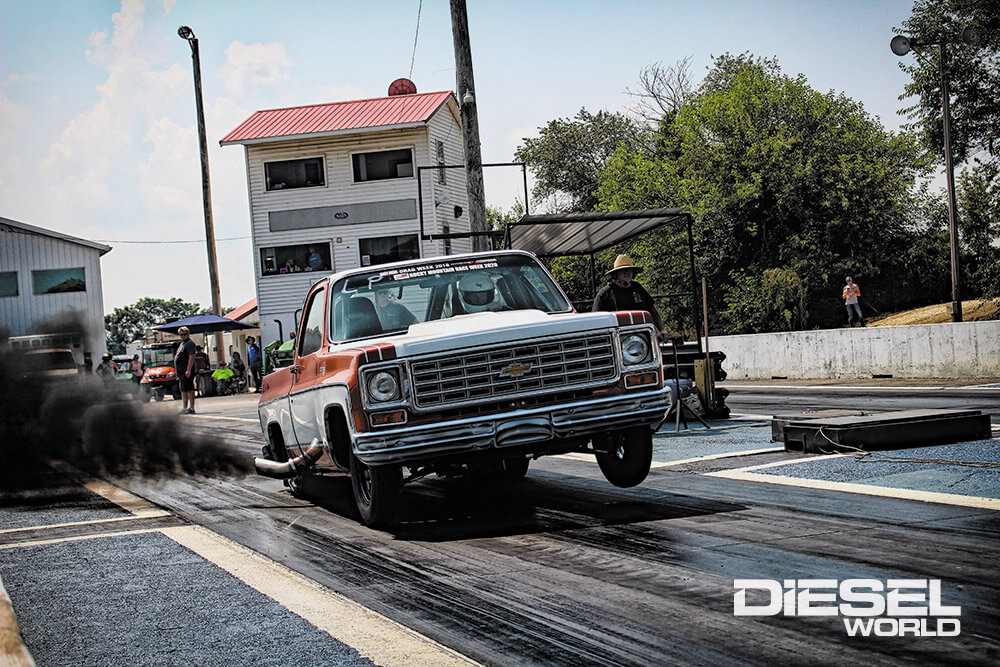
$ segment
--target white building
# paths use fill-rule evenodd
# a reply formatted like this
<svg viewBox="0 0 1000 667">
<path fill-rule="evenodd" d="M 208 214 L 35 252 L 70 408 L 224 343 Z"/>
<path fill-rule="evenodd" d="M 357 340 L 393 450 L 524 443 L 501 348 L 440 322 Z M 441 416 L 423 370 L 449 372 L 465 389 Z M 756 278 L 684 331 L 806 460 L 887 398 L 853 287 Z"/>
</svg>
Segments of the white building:
<svg viewBox="0 0 1000 667">
<path fill-rule="evenodd" d="M 71 346 L 79 364 L 89 362 L 96 366 L 106 349 L 100 258 L 111 250 L 110 246 L 66 235 L 5 218 L 0 218 L 0 328 L 5 336 L 11 337 L 58 333 L 63 334 L 57 342 L 37 340 L 39 346 Z"/>
<path fill-rule="evenodd" d="M 330 272 L 399 260 L 471 251 L 470 239 L 428 239 L 430 235 L 469 233 L 465 169 L 418 169 L 422 167 L 464 164 L 459 107 L 451 91 L 393 95 L 383 98 L 257 111 L 220 141 L 221 145 L 244 145 L 246 162 L 256 285 L 262 341 L 264 345 L 294 330 L 297 312 L 311 283 Z M 418 211 L 423 204 L 423 235 Z"/>
</svg>

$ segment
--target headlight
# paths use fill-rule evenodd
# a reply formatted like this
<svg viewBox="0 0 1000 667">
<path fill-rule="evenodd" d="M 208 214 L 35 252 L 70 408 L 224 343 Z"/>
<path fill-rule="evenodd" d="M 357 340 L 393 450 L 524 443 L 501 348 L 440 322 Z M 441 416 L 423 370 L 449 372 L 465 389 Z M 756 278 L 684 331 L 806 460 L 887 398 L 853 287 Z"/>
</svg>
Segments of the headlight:
<svg viewBox="0 0 1000 667">
<path fill-rule="evenodd" d="M 400 399 L 400 386 L 398 378 L 395 373 L 384 370 L 378 371 L 369 376 L 367 380 L 367 387 L 368 393 L 372 400 L 376 402 L 386 402 Z"/>
<path fill-rule="evenodd" d="M 630 334 L 622 338 L 621 344 L 623 361 L 627 365 L 634 365 L 644 363 L 651 360 L 651 351 L 648 337 L 640 334 Z"/>
</svg>

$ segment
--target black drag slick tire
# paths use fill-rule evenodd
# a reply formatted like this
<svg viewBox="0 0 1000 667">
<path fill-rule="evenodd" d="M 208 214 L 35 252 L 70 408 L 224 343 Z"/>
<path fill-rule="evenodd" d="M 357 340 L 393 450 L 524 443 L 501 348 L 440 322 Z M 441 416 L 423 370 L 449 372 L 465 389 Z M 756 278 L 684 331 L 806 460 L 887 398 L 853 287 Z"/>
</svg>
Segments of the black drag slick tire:
<svg viewBox="0 0 1000 667">
<path fill-rule="evenodd" d="M 614 485 L 623 488 L 633 487 L 641 483 L 647 476 L 652 462 L 652 431 L 647 427 L 635 427 L 619 432 L 606 433 L 595 439 L 595 449 L 605 450 L 596 452 L 597 462 L 606 479 Z"/>
<path fill-rule="evenodd" d="M 394 524 L 397 518 L 401 488 L 401 469 L 398 465 L 368 466 L 351 454 L 350 465 L 350 475 L 354 498 L 363 522 L 368 526 L 374 528 L 382 528 Z"/>
<path fill-rule="evenodd" d="M 528 470 L 530 462 L 530 458 L 523 456 L 516 456 L 503 459 L 502 464 L 502 471 L 501 475 L 504 479 L 511 480 L 518 480 L 524 478 Z"/>
</svg>

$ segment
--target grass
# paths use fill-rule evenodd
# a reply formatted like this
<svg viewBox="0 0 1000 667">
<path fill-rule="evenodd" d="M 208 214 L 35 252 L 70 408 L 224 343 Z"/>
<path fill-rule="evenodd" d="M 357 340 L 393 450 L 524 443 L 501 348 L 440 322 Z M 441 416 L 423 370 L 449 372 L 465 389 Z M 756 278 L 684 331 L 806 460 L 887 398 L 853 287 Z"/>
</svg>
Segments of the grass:
<svg viewBox="0 0 1000 667">
<path fill-rule="evenodd" d="M 937 304 L 903 312 L 876 316 L 866 319 L 866 325 L 871 326 L 893 326 L 950 322 L 951 315 L 947 308 L 946 304 Z M 971 321 L 994 320 L 1000 319 L 1000 298 L 992 299 L 962 301 L 963 321 Z"/>
</svg>

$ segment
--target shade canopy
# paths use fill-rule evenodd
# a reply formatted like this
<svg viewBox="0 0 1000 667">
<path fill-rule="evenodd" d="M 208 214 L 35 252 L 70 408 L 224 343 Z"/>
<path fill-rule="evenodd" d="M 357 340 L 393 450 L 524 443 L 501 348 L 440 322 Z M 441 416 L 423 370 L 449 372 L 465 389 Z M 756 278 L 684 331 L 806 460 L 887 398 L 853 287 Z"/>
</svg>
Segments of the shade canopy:
<svg viewBox="0 0 1000 667">
<path fill-rule="evenodd" d="M 220 332 L 243 329 L 253 329 L 258 327 L 213 314 L 207 313 L 189 317 L 152 327 L 154 329 L 176 334 L 180 327 L 187 326 L 191 334 Z"/>
<path fill-rule="evenodd" d="M 690 214 L 679 208 L 660 208 L 632 211 L 573 213 L 525 216 L 508 227 L 507 245 L 511 248 L 527 250 L 541 257 L 592 254 L 633 238 L 657 227 L 676 222 L 683 222 L 686 226 L 691 220 Z"/>
</svg>

